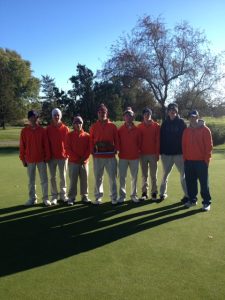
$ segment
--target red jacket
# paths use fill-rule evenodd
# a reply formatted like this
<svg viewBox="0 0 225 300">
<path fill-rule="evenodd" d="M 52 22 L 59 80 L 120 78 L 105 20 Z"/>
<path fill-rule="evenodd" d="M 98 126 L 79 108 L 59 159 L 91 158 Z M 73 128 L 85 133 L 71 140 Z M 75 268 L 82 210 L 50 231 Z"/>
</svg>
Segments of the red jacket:
<svg viewBox="0 0 225 300">
<path fill-rule="evenodd" d="M 37 163 L 50 160 L 50 151 L 49 144 L 48 142 L 46 129 L 45 129 L 40 126 L 33 128 L 30 126 L 26 126 L 28 127 L 23 128 L 21 132 L 20 139 L 20 158 L 23 162 L 30 163 Z"/>
<path fill-rule="evenodd" d="M 123 159 L 132 160 L 138 159 L 140 157 L 141 137 L 141 132 L 139 128 L 134 125 L 130 128 L 129 128 L 124 124 L 118 129 L 119 143 L 119 158 Z"/>
<path fill-rule="evenodd" d="M 76 130 L 72 131 L 74 132 L 70 132 L 67 136 L 66 143 L 66 150 L 69 156 L 69 162 L 80 164 L 81 163 L 87 163 L 90 155 L 90 137 L 88 133 L 86 133 L 83 129 L 80 133 Z"/>
<path fill-rule="evenodd" d="M 108 143 L 111 144 L 112 148 L 114 149 L 115 153 L 118 151 L 118 133 L 116 125 L 115 125 L 108 119 L 107 118 L 106 122 L 100 122 L 99 120 L 97 121 L 91 126 L 90 131 L 90 149 L 93 154 L 94 157 L 102 158 L 106 158 L 115 157 L 115 154 L 98 154 L 100 155 L 94 154 L 96 145 L 100 142 Z"/>
<path fill-rule="evenodd" d="M 147 124 L 143 122 L 141 124 L 137 125 L 141 132 L 141 154 L 144 155 L 155 155 L 159 156 L 160 150 L 160 126 L 157 122 L 151 121 L 150 124 Z"/>
<path fill-rule="evenodd" d="M 196 128 L 189 127 L 185 129 L 183 135 L 182 140 L 182 144 L 183 156 L 184 160 L 203 160 L 207 163 L 209 163 L 213 146 L 212 138 L 210 129 L 206 126 L 203 125 Z"/>
<path fill-rule="evenodd" d="M 51 123 L 48 127 L 47 125 L 47 134 L 49 142 L 51 155 L 51 158 L 56 159 L 65 159 L 68 157 L 65 147 L 66 137 L 69 132 L 69 128 L 67 126 L 62 123 L 61 124 L 60 126 L 56 126 L 52 124 Z"/>
</svg>

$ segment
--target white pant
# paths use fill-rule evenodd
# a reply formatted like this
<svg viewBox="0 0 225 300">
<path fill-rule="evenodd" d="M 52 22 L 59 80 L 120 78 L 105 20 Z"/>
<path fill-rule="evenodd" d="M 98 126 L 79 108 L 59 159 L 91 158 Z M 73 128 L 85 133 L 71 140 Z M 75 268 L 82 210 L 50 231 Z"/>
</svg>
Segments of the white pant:
<svg viewBox="0 0 225 300">
<path fill-rule="evenodd" d="M 37 199 L 36 190 L 36 186 L 35 182 L 36 178 L 36 168 L 37 168 L 39 173 L 42 191 L 42 200 L 48 200 L 48 183 L 47 170 L 46 163 L 44 162 L 40 162 L 38 163 L 28 163 L 27 166 L 28 181 L 29 179 L 28 186 L 29 196 L 29 200 L 34 201 Z"/>
<path fill-rule="evenodd" d="M 158 166 L 157 156 L 155 155 L 142 155 L 140 159 L 140 161 L 142 172 L 142 193 L 146 193 L 147 195 L 149 188 L 148 177 L 150 171 L 151 183 L 151 194 L 155 193 L 157 194 L 158 193 L 157 188 L 157 172 Z"/>
<path fill-rule="evenodd" d="M 69 161 L 69 171 L 70 185 L 69 189 L 68 196 L 70 200 L 76 200 L 77 190 L 78 177 L 79 177 L 80 183 L 80 193 L 82 197 L 87 197 L 88 195 L 88 173 L 89 169 L 88 164 L 82 164 L 70 163 Z"/>
<path fill-rule="evenodd" d="M 65 200 L 67 198 L 66 193 L 66 173 L 67 169 L 68 161 L 67 159 L 51 159 L 48 163 L 50 174 L 51 192 L 51 196 L 52 200 L 58 198 L 57 184 L 56 179 L 56 172 L 57 166 L 58 166 L 60 181 L 60 198 L 61 200 Z"/>
<path fill-rule="evenodd" d="M 116 181 L 117 175 L 117 162 L 116 158 L 95 158 L 94 156 L 93 161 L 94 166 L 95 184 L 95 198 L 98 199 L 102 197 L 103 195 L 103 178 L 104 168 L 105 168 L 108 174 L 109 178 L 110 194 L 111 200 L 116 200 L 117 198 L 117 185 Z"/>
<path fill-rule="evenodd" d="M 185 179 L 184 166 L 183 156 L 181 155 L 166 155 L 162 154 L 161 157 L 162 165 L 163 169 L 163 173 L 162 180 L 160 188 L 160 195 L 165 195 L 167 192 L 167 188 L 168 178 L 171 171 L 175 163 L 175 165 L 180 174 L 180 180 L 184 195 L 188 197 Z"/>
<path fill-rule="evenodd" d="M 131 176 L 131 197 L 136 197 L 137 195 L 137 179 L 138 173 L 139 159 L 135 160 L 131 160 L 121 159 L 119 161 L 119 170 L 120 186 L 119 195 L 120 193 L 120 198 L 126 199 L 126 181 L 127 173 L 128 165 L 130 170 Z"/>
</svg>

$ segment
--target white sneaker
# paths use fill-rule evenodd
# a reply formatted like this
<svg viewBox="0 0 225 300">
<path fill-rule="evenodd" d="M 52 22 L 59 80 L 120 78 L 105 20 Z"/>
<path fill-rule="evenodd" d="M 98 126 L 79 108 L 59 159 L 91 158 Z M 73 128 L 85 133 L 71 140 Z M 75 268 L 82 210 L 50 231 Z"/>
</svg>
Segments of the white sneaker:
<svg viewBox="0 0 225 300">
<path fill-rule="evenodd" d="M 204 204 L 203 205 L 202 210 L 205 211 L 210 211 L 210 207 L 211 209 L 210 205 Z"/>
<path fill-rule="evenodd" d="M 51 205 L 57 205 L 58 204 L 57 199 L 52 199 L 51 201 Z"/>
<path fill-rule="evenodd" d="M 82 198 L 82 202 L 85 203 L 91 203 L 91 200 L 87 197 L 86 196 Z"/>
<path fill-rule="evenodd" d="M 37 204 L 37 200 L 27 200 L 27 202 L 23 205 L 26 206 L 32 206 L 36 204 Z"/>
<path fill-rule="evenodd" d="M 136 196 L 132 196 L 134 197 L 131 197 L 131 200 L 135 203 L 139 203 L 140 201 Z"/>
<path fill-rule="evenodd" d="M 66 201 L 69 206 L 73 206 L 74 205 L 75 199 L 68 199 L 68 201 Z"/>
<path fill-rule="evenodd" d="M 125 202 L 125 198 L 121 197 L 119 199 L 118 197 L 117 203 L 120 204 L 124 203 Z"/>
<path fill-rule="evenodd" d="M 97 205 L 101 205 L 102 203 L 102 199 L 100 198 L 98 199 L 97 199 L 94 201 L 92 201 L 92 204 Z"/>
<path fill-rule="evenodd" d="M 51 206 L 51 202 L 48 200 L 44 200 L 43 202 L 45 206 Z"/>
<path fill-rule="evenodd" d="M 118 203 L 116 199 L 112 199 L 111 203 L 113 204 L 111 205 L 116 205 Z"/>
<path fill-rule="evenodd" d="M 69 200 L 69 198 L 67 197 L 60 199 L 65 203 L 67 203 Z"/>
</svg>

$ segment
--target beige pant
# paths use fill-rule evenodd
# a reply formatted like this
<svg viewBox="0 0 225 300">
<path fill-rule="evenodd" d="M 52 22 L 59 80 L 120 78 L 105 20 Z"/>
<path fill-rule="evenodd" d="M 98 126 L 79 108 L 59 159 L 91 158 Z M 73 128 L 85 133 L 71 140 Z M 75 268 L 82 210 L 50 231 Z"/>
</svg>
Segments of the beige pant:
<svg viewBox="0 0 225 300">
<path fill-rule="evenodd" d="M 36 186 L 35 182 L 36 178 L 36 168 L 37 168 L 39 173 L 42 191 L 42 200 L 48 200 L 48 184 L 47 169 L 46 164 L 45 162 L 41 162 L 39 163 L 28 163 L 27 166 L 28 181 L 29 179 L 28 186 L 29 196 L 29 200 L 34 201 L 37 199 L 36 190 Z"/>
<path fill-rule="evenodd" d="M 103 178 L 104 168 L 108 174 L 109 178 L 110 194 L 111 200 L 116 200 L 117 198 L 117 185 L 116 181 L 117 175 L 117 162 L 116 158 L 93 158 L 94 171 L 95 179 L 95 198 L 98 199 L 102 197 L 103 195 Z"/>
<path fill-rule="evenodd" d="M 175 163 L 175 165 L 180 174 L 180 180 L 184 195 L 188 197 L 185 179 L 184 166 L 183 156 L 181 155 L 163 155 L 165 154 L 161 155 L 162 166 L 163 168 L 163 173 L 162 180 L 160 188 L 160 195 L 165 195 L 167 192 L 167 188 L 168 178 L 173 167 Z"/>
<path fill-rule="evenodd" d="M 74 201 L 76 199 L 77 193 L 77 187 L 78 179 L 79 177 L 80 185 L 80 193 L 83 199 L 84 195 L 86 198 L 88 195 L 88 174 L 89 168 L 88 164 L 78 164 L 69 162 L 69 173 L 70 185 L 68 195 L 69 199 Z"/>
<path fill-rule="evenodd" d="M 66 176 L 68 161 L 67 159 L 51 159 L 48 163 L 48 165 L 50 173 L 51 193 L 51 196 L 52 200 L 58 198 L 58 194 L 56 178 L 56 174 L 57 166 L 58 166 L 60 182 L 60 198 L 61 200 L 65 200 L 67 198 L 66 193 Z"/>
<path fill-rule="evenodd" d="M 157 175 L 158 165 L 157 156 L 155 155 L 142 155 L 140 159 L 140 163 L 142 172 L 142 193 L 146 193 L 147 194 L 149 189 L 148 176 L 150 172 L 151 182 L 151 194 L 155 193 L 157 194 L 158 193 L 157 188 Z"/>
<path fill-rule="evenodd" d="M 121 159 L 119 161 L 119 170 L 120 188 L 119 193 L 121 198 L 125 199 L 126 197 L 126 183 L 127 171 L 128 167 L 129 167 L 131 175 L 131 197 L 136 197 L 137 195 L 137 180 L 139 163 L 139 159 L 135 160 L 131 160 Z"/>
</svg>

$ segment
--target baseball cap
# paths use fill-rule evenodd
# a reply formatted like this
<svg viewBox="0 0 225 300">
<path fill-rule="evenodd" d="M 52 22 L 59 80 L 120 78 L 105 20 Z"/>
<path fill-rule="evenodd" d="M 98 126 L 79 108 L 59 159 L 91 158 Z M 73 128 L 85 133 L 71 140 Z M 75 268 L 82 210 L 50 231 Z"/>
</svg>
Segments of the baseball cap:
<svg viewBox="0 0 225 300">
<path fill-rule="evenodd" d="M 38 113 L 36 111 L 32 110 L 31 110 L 29 111 L 28 112 L 27 117 L 28 119 L 32 117 L 33 116 L 37 117 L 38 119 Z"/>
<path fill-rule="evenodd" d="M 144 108 L 142 112 L 144 116 L 145 113 L 147 113 L 151 115 L 152 115 L 152 110 L 150 108 L 146 107 L 147 108 Z"/>
<path fill-rule="evenodd" d="M 125 111 L 124 110 L 123 115 L 129 114 L 130 116 L 134 116 L 134 113 L 131 107 L 127 107 Z"/>
<path fill-rule="evenodd" d="M 188 117 L 195 117 L 199 116 L 199 114 L 197 110 L 192 110 L 194 111 L 190 111 L 188 115 Z"/>
<path fill-rule="evenodd" d="M 167 108 L 168 111 L 172 110 L 176 110 L 174 111 L 178 112 L 178 105 L 175 103 L 170 103 Z"/>
<path fill-rule="evenodd" d="M 73 120 L 73 124 L 76 123 L 78 123 L 83 124 L 83 120 L 81 116 L 75 116 Z"/>
</svg>

